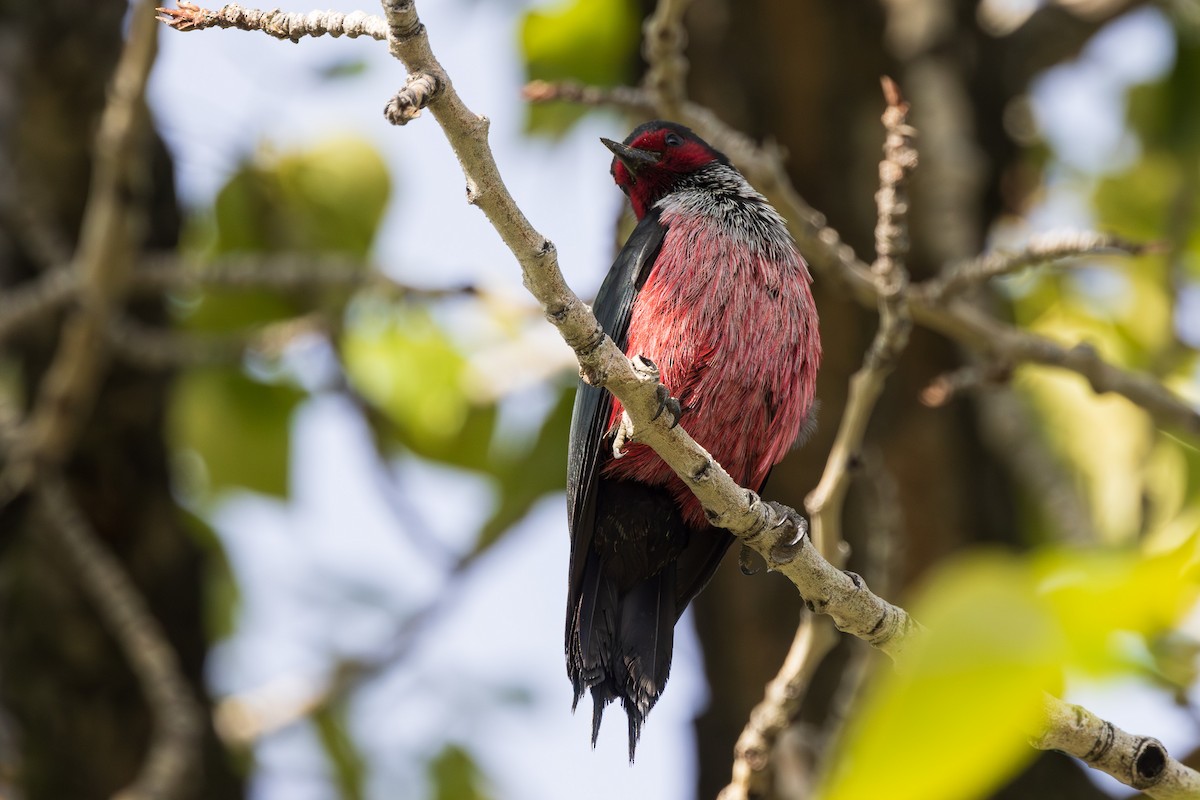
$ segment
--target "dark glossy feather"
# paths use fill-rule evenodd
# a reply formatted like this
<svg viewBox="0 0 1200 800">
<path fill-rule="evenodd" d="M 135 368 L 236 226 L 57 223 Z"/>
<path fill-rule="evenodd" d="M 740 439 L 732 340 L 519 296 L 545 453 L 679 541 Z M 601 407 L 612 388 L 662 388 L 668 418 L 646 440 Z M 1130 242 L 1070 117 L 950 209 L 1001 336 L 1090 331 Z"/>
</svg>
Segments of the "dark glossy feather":
<svg viewBox="0 0 1200 800">
<path fill-rule="evenodd" d="M 612 408 L 612 398 L 608 392 L 580 381 L 573 409 L 568 455 L 567 496 L 569 526 L 572 534 L 568 605 L 569 610 L 574 609 L 580 597 L 587 551 L 590 547 L 594 530 L 597 487 L 607 424 Z M 638 291 L 644 283 L 666 235 L 655 210 L 640 221 L 622 249 L 601 286 L 593 310 L 604 331 L 624 350 L 631 311 Z M 568 636 L 572 623 L 570 610 L 566 624 Z"/>
<path fill-rule="evenodd" d="M 673 627 L 687 605 L 709 580 L 733 538 L 725 531 L 713 528 L 695 530 L 682 519 L 677 501 L 666 487 L 601 477 L 602 468 L 611 460 L 608 426 L 613 404 L 610 393 L 580 382 L 574 406 L 568 458 L 568 516 L 572 537 L 568 600 L 565 631 L 567 664 L 577 703 L 590 687 L 594 705 L 593 744 L 607 703 L 620 701 L 629 718 L 629 744 L 631 761 L 642 722 L 667 682 L 673 651 Z M 666 232 L 654 210 L 638 223 L 602 285 L 593 308 L 603 328 L 624 351 L 633 305 L 657 258 Z"/>
</svg>

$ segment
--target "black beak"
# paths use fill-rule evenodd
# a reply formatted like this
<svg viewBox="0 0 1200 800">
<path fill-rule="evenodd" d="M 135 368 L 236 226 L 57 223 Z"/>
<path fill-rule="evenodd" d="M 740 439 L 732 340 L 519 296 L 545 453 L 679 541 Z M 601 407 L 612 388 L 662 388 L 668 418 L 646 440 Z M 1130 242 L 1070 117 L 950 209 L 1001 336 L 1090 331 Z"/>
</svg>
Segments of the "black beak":
<svg viewBox="0 0 1200 800">
<path fill-rule="evenodd" d="M 651 151 L 634 148 L 606 138 L 601 137 L 601 141 L 625 166 L 634 177 L 642 167 L 658 163 L 661 159 L 661 154 Z"/>
</svg>

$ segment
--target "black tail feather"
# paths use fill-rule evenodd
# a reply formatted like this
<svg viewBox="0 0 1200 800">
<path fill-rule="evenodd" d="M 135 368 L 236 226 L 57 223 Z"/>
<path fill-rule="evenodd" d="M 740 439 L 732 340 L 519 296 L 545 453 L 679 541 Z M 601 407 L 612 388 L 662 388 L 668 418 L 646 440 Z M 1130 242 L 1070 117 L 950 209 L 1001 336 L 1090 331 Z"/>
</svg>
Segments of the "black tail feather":
<svg viewBox="0 0 1200 800">
<path fill-rule="evenodd" d="M 566 667 L 574 689 L 574 708 L 589 690 L 593 700 L 593 746 L 605 706 L 619 699 L 629 721 L 629 746 L 631 761 L 645 719 L 666 686 L 671 666 L 674 626 L 685 607 L 710 578 L 734 537 L 719 529 L 693 530 L 685 523 L 670 488 L 627 481 L 600 481 L 594 515 L 577 513 L 573 519 L 571 563 L 566 622 Z"/>
<path fill-rule="evenodd" d="M 604 710 L 608 703 L 615 699 L 605 684 L 598 684 L 593 686 L 591 691 L 593 700 L 593 713 L 591 742 L 593 749 L 596 745 Z"/>
<path fill-rule="evenodd" d="M 585 690 L 589 688 L 593 701 L 592 745 L 596 744 L 604 709 L 612 701 L 619 699 L 629 721 L 629 754 L 632 763 L 643 721 L 662 693 L 669 676 L 673 647 L 673 631 L 676 618 L 675 601 L 675 567 L 671 565 L 623 594 L 618 592 L 616 584 L 605 576 L 597 558 L 584 575 L 586 590 L 582 593 L 568 649 L 568 665 L 577 704 Z"/>
</svg>

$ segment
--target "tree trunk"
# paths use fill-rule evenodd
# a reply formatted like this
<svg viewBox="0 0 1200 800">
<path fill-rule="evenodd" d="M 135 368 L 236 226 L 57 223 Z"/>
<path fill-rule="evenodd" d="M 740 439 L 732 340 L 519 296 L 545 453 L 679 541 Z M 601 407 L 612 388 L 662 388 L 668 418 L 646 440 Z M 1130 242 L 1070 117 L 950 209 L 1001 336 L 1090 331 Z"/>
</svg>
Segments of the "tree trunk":
<svg viewBox="0 0 1200 800">
<path fill-rule="evenodd" d="M 20 497 L 0 513 L 0 757 L 0 793 L 35 800 L 107 798 L 134 779 L 150 736 L 151 716 L 137 680 L 62 556 L 38 534 L 44 523 L 29 500 Z M 0 285 L 12 287 L 35 277 L 71 256 L 88 192 L 93 141 L 108 82 L 122 46 L 122 22 L 129 6 L 124 0 L 50 0 L 36 3 L 8 0 L 0 5 Z M 161 623 L 198 695 L 203 696 L 202 667 L 206 651 L 202 588 L 205 554 L 170 492 L 164 421 L 169 374 L 147 374 L 113 363 L 66 470 L 71 489 L 101 541 L 117 555 Z M 4 372 L 10 395 L 28 406 L 54 350 L 58 320 L 50 321 L 6 343 Z M 162 142 L 152 136 L 152 190 L 148 199 L 149 249 L 173 249 L 180 229 L 170 161 Z M 242 797 L 241 781 L 212 732 L 207 735 L 204 779 L 195 781 L 196 797 L 220 799 Z M 132 305 L 126 312 L 147 321 L 164 321 L 165 307 L 157 300 Z"/>
</svg>

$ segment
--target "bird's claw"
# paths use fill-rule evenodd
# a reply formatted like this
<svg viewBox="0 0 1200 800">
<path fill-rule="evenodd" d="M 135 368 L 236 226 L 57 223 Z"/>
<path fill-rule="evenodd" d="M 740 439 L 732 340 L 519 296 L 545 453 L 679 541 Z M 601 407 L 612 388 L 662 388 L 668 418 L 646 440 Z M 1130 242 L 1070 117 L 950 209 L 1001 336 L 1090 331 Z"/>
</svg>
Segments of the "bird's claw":
<svg viewBox="0 0 1200 800">
<path fill-rule="evenodd" d="M 664 410 L 670 413 L 672 422 L 669 427 L 673 429 L 674 427 L 678 426 L 682 415 L 682 408 L 679 400 L 672 396 L 666 386 L 660 383 L 656 389 L 656 393 L 659 405 L 657 410 L 651 419 L 656 420 L 661 416 Z"/>
<path fill-rule="evenodd" d="M 620 459 L 627 455 L 626 445 L 632 441 L 633 437 L 633 424 L 627 413 L 623 412 L 622 417 L 615 434 L 612 449 L 614 459 Z"/>
</svg>

